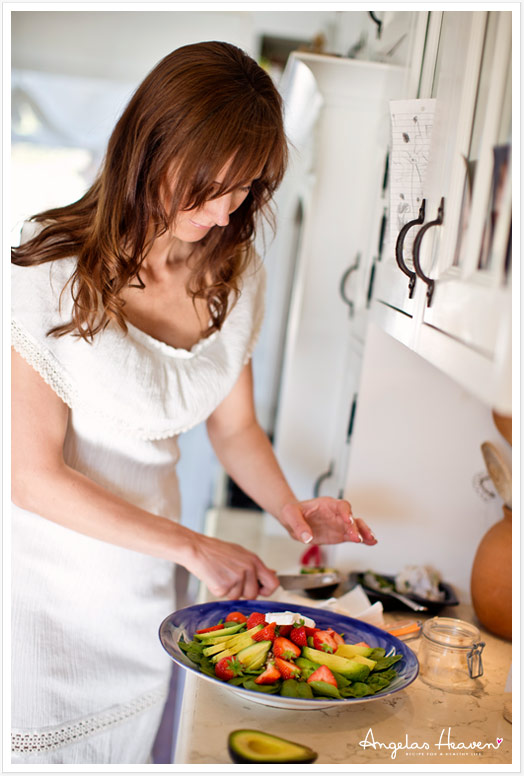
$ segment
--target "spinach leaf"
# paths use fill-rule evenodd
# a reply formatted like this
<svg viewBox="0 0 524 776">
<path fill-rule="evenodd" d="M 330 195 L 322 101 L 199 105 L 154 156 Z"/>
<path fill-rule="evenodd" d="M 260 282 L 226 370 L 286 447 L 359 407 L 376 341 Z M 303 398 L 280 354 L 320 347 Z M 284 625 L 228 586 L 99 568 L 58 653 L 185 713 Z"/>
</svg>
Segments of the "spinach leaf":
<svg viewBox="0 0 524 776">
<path fill-rule="evenodd" d="M 374 672 L 379 672 L 389 668 L 403 658 L 403 654 L 398 654 L 387 657 L 382 658 L 378 660 L 374 668 Z"/>
</svg>

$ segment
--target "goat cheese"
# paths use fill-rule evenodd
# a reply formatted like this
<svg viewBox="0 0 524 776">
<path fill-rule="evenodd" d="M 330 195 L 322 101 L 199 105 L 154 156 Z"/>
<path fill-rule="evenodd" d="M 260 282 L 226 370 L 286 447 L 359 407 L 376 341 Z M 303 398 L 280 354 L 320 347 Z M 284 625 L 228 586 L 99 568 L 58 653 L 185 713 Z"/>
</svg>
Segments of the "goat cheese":
<svg viewBox="0 0 524 776">
<path fill-rule="evenodd" d="M 278 625 L 291 625 L 302 620 L 304 625 L 308 627 L 315 627 L 315 621 L 297 612 L 285 611 L 283 612 L 265 613 L 266 622 L 270 623 L 274 622 Z"/>
</svg>

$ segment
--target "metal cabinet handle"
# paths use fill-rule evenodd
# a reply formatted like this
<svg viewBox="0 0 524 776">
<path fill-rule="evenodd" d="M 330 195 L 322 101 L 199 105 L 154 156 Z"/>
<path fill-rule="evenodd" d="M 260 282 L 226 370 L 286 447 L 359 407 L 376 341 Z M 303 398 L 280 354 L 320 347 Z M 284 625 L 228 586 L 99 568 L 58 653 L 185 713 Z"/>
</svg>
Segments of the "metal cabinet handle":
<svg viewBox="0 0 524 776">
<path fill-rule="evenodd" d="M 345 290 L 345 286 L 348 278 L 352 272 L 358 269 L 360 262 L 361 255 L 358 253 L 355 259 L 355 263 L 346 270 L 342 276 L 339 287 L 339 291 L 342 298 L 344 302 L 348 305 L 350 313 L 350 317 L 352 317 L 354 312 L 354 304 L 352 300 L 347 297 Z"/>
<path fill-rule="evenodd" d="M 416 272 L 410 269 L 405 263 L 403 255 L 403 245 L 408 232 L 413 226 L 424 223 L 425 211 L 425 200 L 423 198 L 417 218 L 406 223 L 402 228 L 398 234 L 395 249 L 396 260 L 398 265 L 402 272 L 410 278 L 409 283 L 409 298 L 412 298 L 416 280 Z"/>
<path fill-rule="evenodd" d="M 328 470 L 319 475 L 314 483 L 313 488 L 313 497 L 318 498 L 320 494 L 320 489 L 324 481 L 328 480 L 333 474 L 334 470 L 334 461 L 330 461 Z"/>
<path fill-rule="evenodd" d="M 435 283 L 434 279 L 428 277 L 421 268 L 419 255 L 421 242 L 425 234 L 429 228 L 443 224 L 444 210 L 444 199 L 442 196 L 440 203 L 436 219 L 425 224 L 418 232 L 415 238 L 413 248 L 413 259 L 415 270 L 417 275 L 427 286 L 427 307 L 431 306 Z"/>
<path fill-rule="evenodd" d="M 381 36 L 382 22 L 376 15 L 373 11 L 369 11 L 368 13 L 371 18 L 373 21 L 377 26 L 377 37 L 379 40 Z"/>
</svg>

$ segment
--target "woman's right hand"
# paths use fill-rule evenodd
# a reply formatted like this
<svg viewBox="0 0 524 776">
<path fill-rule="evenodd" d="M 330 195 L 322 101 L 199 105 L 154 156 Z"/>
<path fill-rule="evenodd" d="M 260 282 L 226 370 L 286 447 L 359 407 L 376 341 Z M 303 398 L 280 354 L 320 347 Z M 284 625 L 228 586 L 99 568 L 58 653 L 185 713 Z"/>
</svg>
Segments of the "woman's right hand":
<svg viewBox="0 0 524 776">
<path fill-rule="evenodd" d="M 267 567 L 257 555 L 247 550 L 240 545 L 205 536 L 191 531 L 193 535 L 189 541 L 187 556 L 183 565 L 205 583 L 213 595 L 230 599 L 255 599 L 259 595 L 269 596 L 278 586 L 279 582 L 275 572 Z"/>
</svg>

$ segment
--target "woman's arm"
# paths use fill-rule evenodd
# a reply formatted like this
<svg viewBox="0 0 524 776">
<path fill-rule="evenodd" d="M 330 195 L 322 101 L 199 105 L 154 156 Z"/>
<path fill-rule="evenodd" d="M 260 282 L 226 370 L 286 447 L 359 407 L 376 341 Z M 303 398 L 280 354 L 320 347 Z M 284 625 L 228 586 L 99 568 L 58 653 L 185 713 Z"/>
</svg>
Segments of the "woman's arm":
<svg viewBox="0 0 524 776">
<path fill-rule="evenodd" d="M 232 391 L 207 420 L 208 435 L 220 461 L 233 480 L 258 504 L 282 523 L 293 538 L 306 543 L 313 540 L 321 545 L 346 541 L 363 542 L 370 545 L 375 544 L 376 540 L 372 532 L 363 520 L 353 517 L 350 504 L 344 500 L 329 498 L 320 498 L 299 502 L 287 482 L 277 461 L 268 437 L 257 422 L 253 396 L 253 386 L 251 365 L 247 364 Z"/>
<path fill-rule="evenodd" d="M 181 525 L 136 507 L 115 495 L 66 464 L 63 457 L 63 445 L 68 419 L 68 408 L 38 374 L 18 353 L 12 353 L 12 497 L 15 504 L 63 526 L 94 538 L 128 549 L 179 563 L 205 582 L 212 593 L 219 596 L 254 598 L 259 592 L 268 596 L 278 585 L 277 577 L 256 555 L 237 545 L 200 535 Z"/>
</svg>

